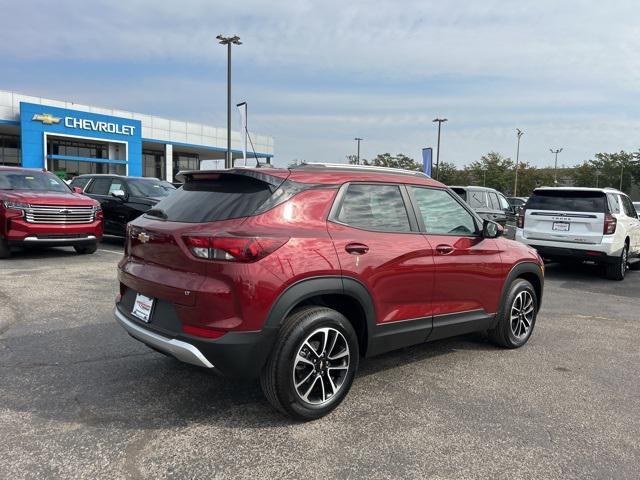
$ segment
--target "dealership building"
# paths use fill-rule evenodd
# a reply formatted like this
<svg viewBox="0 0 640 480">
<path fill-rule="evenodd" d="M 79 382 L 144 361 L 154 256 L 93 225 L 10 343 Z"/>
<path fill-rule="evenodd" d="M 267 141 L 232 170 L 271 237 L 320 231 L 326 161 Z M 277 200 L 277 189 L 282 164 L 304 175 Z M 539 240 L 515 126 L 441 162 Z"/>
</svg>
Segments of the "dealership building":
<svg viewBox="0 0 640 480">
<path fill-rule="evenodd" d="M 173 181 L 179 170 L 198 169 L 202 160 L 220 160 L 219 165 L 223 168 L 227 145 L 227 129 L 185 121 L 174 120 L 151 115 L 29 96 L 13 92 L 0 90 L 0 165 L 7 165 L 47 169 L 67 179 L 86 173 L 114 173 L 124 175 L 153 177 Z M 274 150 L 273 137 L 252 133 L 250 135 L 255 154 L 262 162 L 271 160 Z M 240 131 L 232 131 L 232 150 L 234 159 L 242 158 Z M 249 144 L 248 157 L 254 158 L 254 152 Z"/>
</svg>

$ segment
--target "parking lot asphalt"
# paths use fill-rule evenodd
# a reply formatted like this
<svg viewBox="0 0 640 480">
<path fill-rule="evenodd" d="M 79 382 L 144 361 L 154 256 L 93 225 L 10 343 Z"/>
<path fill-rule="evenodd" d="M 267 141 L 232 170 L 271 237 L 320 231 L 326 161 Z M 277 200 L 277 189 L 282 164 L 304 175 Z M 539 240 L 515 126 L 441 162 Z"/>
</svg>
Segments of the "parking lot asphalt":
<svg viewBox="0 0 640 480">
<path fill-rule="evenodd" d="M 471 335 L 417 346 L 363 361 L 350 394 L 333 414 L 312 423 L 294 423 L 271 410 L 256 383 L 232 381 L 180 363 L 151 350 L 132 339 L 114 323 L 111 312 L 116 291 L 116 265 L 123 247 L 118 239 L 108 239 L 94 255 L 81 256 L 68 249 L 22 252 L 0 264 L 0 479 L 33 478 L 344 478 L 505 478 L 637 478 L 640 461 L 640 272 L 631 272 L 623 282 L 607 281 L 590 266 L 570 268 L 548 265 L 543 307 L 530 342 L 523 348 L 509 351 L 492 346 L 483 335 Z"/>
</svg>

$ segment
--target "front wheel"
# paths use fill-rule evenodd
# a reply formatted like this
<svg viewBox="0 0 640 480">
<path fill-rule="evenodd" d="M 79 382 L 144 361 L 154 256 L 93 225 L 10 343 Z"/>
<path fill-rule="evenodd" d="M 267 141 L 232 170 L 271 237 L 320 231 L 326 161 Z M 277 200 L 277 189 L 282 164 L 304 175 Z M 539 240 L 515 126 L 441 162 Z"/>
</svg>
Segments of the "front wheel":
<svg viewBox="0 0 640 480">
<path fill-rule="evenodd" d="M 75 251 L 79 254 L 92 254 L 96 252 L 98 247 L 97 243 L 92 243 L 94 244 L 86 245 L 75 245 L 74 247 Z"/>
<path fill-rule="evenodd" d="M 306 421 L 319 418 L 327 414 L 339 405 L 347 394 L 352 384 L 358 364 L 359 352 L 357 336 L 350 322 L 340 313 L 329 308 L 312 306 L 296 311 L 285 320 L 271 356 L 261 374 L 261 385 L 266 397 L 275 408 L 294 419 Z"/>
<path fill-rule="evenodd" d="M 517 279 L 512 283 L 506 296 L 505 301 L 498 313 L 498 323 L 489 333 L 491 340 L 501 346 L 508 348 L 517 348 L 522 346 L 527 342 L 531 335 L 536 321 L 538 304 L 537 295 L 531 283 L 523 279 Z"/>
<path fill-rule="evenodd" d="M 619 281 L 624 280 L 627 268 L 628 258 L 628 246 L 625 246 L 622 251 L 620 257 L 618 257 L 614 263 L 606 265 L 605 275 L 607 279 L 615 280 Z"/>
</svg>

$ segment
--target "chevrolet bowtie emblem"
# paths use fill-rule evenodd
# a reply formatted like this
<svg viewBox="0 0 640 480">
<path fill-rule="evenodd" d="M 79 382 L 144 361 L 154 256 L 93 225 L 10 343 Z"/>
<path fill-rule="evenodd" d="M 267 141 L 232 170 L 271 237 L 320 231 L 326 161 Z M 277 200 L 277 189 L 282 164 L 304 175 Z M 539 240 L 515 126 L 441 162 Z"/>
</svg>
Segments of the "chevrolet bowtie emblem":
<svg viewBox="0 0 640 480">
<path fill-rule="evenodd" d="M 150 236 L 143 232 L 142 232 L 137 235 L 137 239 L 142 243 L 146 243 L 150 240 Z"/>
<path fill-rule="evenodd" d="M 49 114 L 35 114 L 32 118 L 32 120 L 37 121 L 41 121 L 42 123 L 47 125 L 56 124 L 60 123 L 61 119 L 60 117 L 54 117 L 53 115 Z"/>
</svg>

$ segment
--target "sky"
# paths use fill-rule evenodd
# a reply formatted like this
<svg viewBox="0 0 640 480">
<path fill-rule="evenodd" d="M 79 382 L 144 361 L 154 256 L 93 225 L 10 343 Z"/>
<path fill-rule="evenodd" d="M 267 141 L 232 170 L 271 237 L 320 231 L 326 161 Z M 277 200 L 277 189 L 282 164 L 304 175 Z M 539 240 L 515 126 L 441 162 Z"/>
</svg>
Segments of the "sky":
<svg viewBox="0 0 640 480">
<path fill-rule="evenodd" d="M 434 117 L 449 118 L 442 128 L 441 159 L 462 166 L 493 150 L 515 159 L 517 127 L 523 130 L 519 159 L 541 168 L 554 162 L 549 148 L 563 148 L 558 163 L 570 166 L 591 159 L 595 153 L 640 149 L 640 31 L 637 2 L 612 0 L 459 1 L 279 1 L 129 0 L 125 2 L 0 0 L 0 11 L 5 19 L 0 34 L 0 89 L 32 95 L 158 115 L 219 126 L 226 126 L 226 49 L 215 42 L 216 34 L 239 35 L 244 44 L 233 49 L 233 103 L 248 102 L 250 130 L 275 137 L 275 164 L 283 166 L 293 160 L 342 162 L 357 149 L 354 137 L 362 137 L 361 156 L 369 159 L 380 153 L 402 153 L 419 160 L 422 148 L 436 145 L 437 133 Z M 231 126 L 240 128 L 237 116 Z"/>
</svg>

